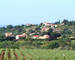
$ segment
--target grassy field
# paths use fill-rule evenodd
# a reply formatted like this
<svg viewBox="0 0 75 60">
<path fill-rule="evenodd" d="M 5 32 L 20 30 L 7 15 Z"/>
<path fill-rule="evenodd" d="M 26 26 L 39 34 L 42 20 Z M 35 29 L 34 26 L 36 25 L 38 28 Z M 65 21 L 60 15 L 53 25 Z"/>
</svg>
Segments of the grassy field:
<svg viewBox="0 0 75 60">
<path fill-rule="evenodd" d="M 75 60 L 75 51 L 73 50 L 59 50 L 53 49 L 55 50 L 45 49 L 28 49 L 22 48 L 20 49 L 0 49 L 0 60 Z"/>
</svg>

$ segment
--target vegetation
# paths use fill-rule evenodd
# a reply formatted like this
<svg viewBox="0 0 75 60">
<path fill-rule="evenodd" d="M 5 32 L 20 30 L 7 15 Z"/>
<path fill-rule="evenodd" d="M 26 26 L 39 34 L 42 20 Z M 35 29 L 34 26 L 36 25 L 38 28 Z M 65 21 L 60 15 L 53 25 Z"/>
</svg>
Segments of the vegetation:
<svg viewBox="0 0 75 60">
<path fill-rule="evenodd" d="M 75 50 L 74 52 L 75 48 L 75 21 L 69 21 L 65 19 L 64 20 L 63 22 L 58 21 L 60 22 L 56 22 L 50 26 L 44 26 L 46 25 L 42 23 L 38 25 L 37 24 L 35 25 L 31 24 L 25 25 L 19 25 L 15 26 L 9 25 L 6 27 L 0 27 L 0 60 L 73 60 L 75 59 L 74 55 L 75 57 Z M 25 33 L 26 35 L 26 37 L 23 37 L 18 40 L 15 39 L 17 35 L 21 35 L 22 37 L 21 33 L 22 34 Z M 7 32 L 11 32 L 14 34 L 11 36 L 7 36 L 6 38 L 5 33 Z M 42 37 L 45 36 L 43 37 L 47 36 L 48 37 L 49 35 L 49 40 L 48 38 L 44 39 L 39 39 L 38 36 Z M 35 36 L 38 38 L 34 38 L 34 39 L 31 37 Z M 56 27 L 53 25 L 56 24 Z M 48 28 L 48 30 L 44 30 L 46 29 Z"/>
<path fill-rule="evenodd" d="M 0 48 L 19 48 L 23 46 L 27 47 L 28 48 L 41 48 L 52 49 L 61 47 L 61 49 L 74 49 L 74 44 L 71 44 L 74 42 L 71 42 L 72 39 L 75 40 L 74 35 L 75 37 L 75 23 L 74 25 L 75 21 L 69 21 L 66 19 L 64 19 L 63 22 L 59 22 L 61 21 L 53 23 L 59 26 L 58 27 L 50 26 L 44 26 L 46 25 L 42 23 L 38 25 L 37 24 L 35 25 L 31 24 L 27 25 L 17 25 L 15 26 L 9 25 L 6 27 L 0 27 L 0 42 L 1 40 L 0 44 Z M 26 33 L 26 38 L 21 38 L 20 41 L 16 41 L 16 39 L 12 39 L 10 39 L 14 37 L 15 38 L 17 34 L 18 35 L 23 33 Z M 35 35 L 44 36 L 44 35 L 48 35 L 51 37 L 48 39 L 32 39 L 33 35 L 34 37 Z M 5 34 L 5 32 L 12 32 L 14 36 L 8 37 L 6 39 Z M 50 28 L 46 31 L 41 30 L 44 28 L 45 29 Z M 65 25 L 62 25 L 63 24 Z M 22 40 L 24 41 L 21 41 Z"/>
<path fill-rule="evenodd" d="M 74 55 L 75 57 L 75 51 L 73 50 L 59 50 L 53 49 L 55 50 L 45 49 L 29 49 L 22 48 L 18 49 L 0 49 L 0 60 L 74 60 L 75 59 Z"/>
<path fill-rule="evenodd" d="M 71 36 L 72 32 L 67 28 L 66 28 L 60 33 L 62 34 L 60 40 L 60 42 L 59 43 L 61 48 L 65 47 L 66 45 L 66 49 L 68 49 L 72 48 L 71 45 L 71 39 L 69 37 Z"/>
</svg>

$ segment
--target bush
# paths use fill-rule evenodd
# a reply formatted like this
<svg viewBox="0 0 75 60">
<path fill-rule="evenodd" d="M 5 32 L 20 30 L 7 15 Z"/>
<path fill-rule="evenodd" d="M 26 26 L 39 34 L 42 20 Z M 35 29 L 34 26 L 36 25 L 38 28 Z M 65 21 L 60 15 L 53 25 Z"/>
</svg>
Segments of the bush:
<svg viewBox="0 0 75 60">
<path fill-rule="evenodd" d="M 30 48 L 40 48 L 51 49 L 58 48 L 58 46 L 59 48 L 58 41 L 27 41 L 21 40 L 23 41 L 15 41 L 17 42 L 13 41 L 4 41 L 0 42 L 0 48 L 21 48 L 19 47 L 23 48 L 21 47 Z"/>
<path fill-rule="evenodd" d="M 19 48 L 19 44 L 17 44 L 13 41 L 2 41 L 4 42 L 0 42 L 0 48 Z"/>
<path fill-rule="evenodd" d="M 75 50 L 75 44 L 72 44 L 72 49 Z"/>
<path fill-rule="evenodd" d="M 59 46 L 58 41 L 51 41 L 47 42 L 43 42 L 43 45 L 42 43 L 41 48 L 45 48 L 50 49 L 58 48 Z"/>
</svg>

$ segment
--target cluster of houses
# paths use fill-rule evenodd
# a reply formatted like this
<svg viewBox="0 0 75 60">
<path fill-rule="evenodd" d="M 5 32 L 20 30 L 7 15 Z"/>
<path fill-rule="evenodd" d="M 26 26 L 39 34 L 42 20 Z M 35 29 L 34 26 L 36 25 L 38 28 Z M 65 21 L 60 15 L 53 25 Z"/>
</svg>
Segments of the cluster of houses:
<svg viewBox="0 0 75 60">
<path fill-rule="evenodd" d="M 54 29 L 58 27 L 58 25 L 47 22 L 45 22 L 41 24 L 43 24 L 43 26 L 41 26 L 41 30 L 39 31 L 43 32 L 47 32 L 49 29 L 53 29 L 53 32 L 58 31 L 58 29 Z M 47 34 L 46 34 L 42 36 L 38 35 L 33 35 L 32 38 L 33 39 L 49 39 L 53 37 Z M 36 33 L 32 33 L 34 34 Z M 40 33 L 39 32 L 39 34 L 40 34 Z"/>
<path fill-rule="evenodd" d="M 41 29 L 40 32 L 46 31 L 45 32 L 49 30 L 51 27 L 55 32 L 56 29 L 54 28 L 58 27 L 58 25 L 47 22 L 44 22 L 42 27 L 41 25 Z M 31 39 L 50 39 L 52 37 L 50 35 L 46 34 L 42 36 L 41 37 L 39 32 L 34 32 L 29 34 L 31 37 Z M 6 32 L 5 35 L 6 39 L 8 37 L 12 37 L 10 38 L 14 37 L 17 41 L 18 40 L 23 37 L 24 38 L 28 37 L 27 36 L 27 35 L 28 34 L 24 33 L 14 36 L 12 32 Z M 27 26 L 33 25 L 31 24 L 27 24 Z M 37 33 L 39 35 L 34 35 Z"/>
<path fill-rule="evenodd" d="M 5 35 L 6 38 L 14 39 L 19 40 L 21 38 L 26 38 L 26 33 L 25 33 L 18 35 L 14 36 L 12 32 L 6 32 Z"/>
</svg>

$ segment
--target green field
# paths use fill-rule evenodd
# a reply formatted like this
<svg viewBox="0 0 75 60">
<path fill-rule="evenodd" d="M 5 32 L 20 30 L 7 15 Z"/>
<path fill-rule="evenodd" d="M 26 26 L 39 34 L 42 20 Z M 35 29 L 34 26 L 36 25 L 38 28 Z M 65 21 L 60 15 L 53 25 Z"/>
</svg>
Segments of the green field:
<svg viewBox="0 0 75 60">
<path fill-rule="evenodd" d="M 0 60 L 75 60 L 75 51 L 73 50 L 59 50 L 53 49 L 55 50 L 47 49 L 28 49 L 22 48 L 20 49 L 0 49 Z"/>
</svg>

